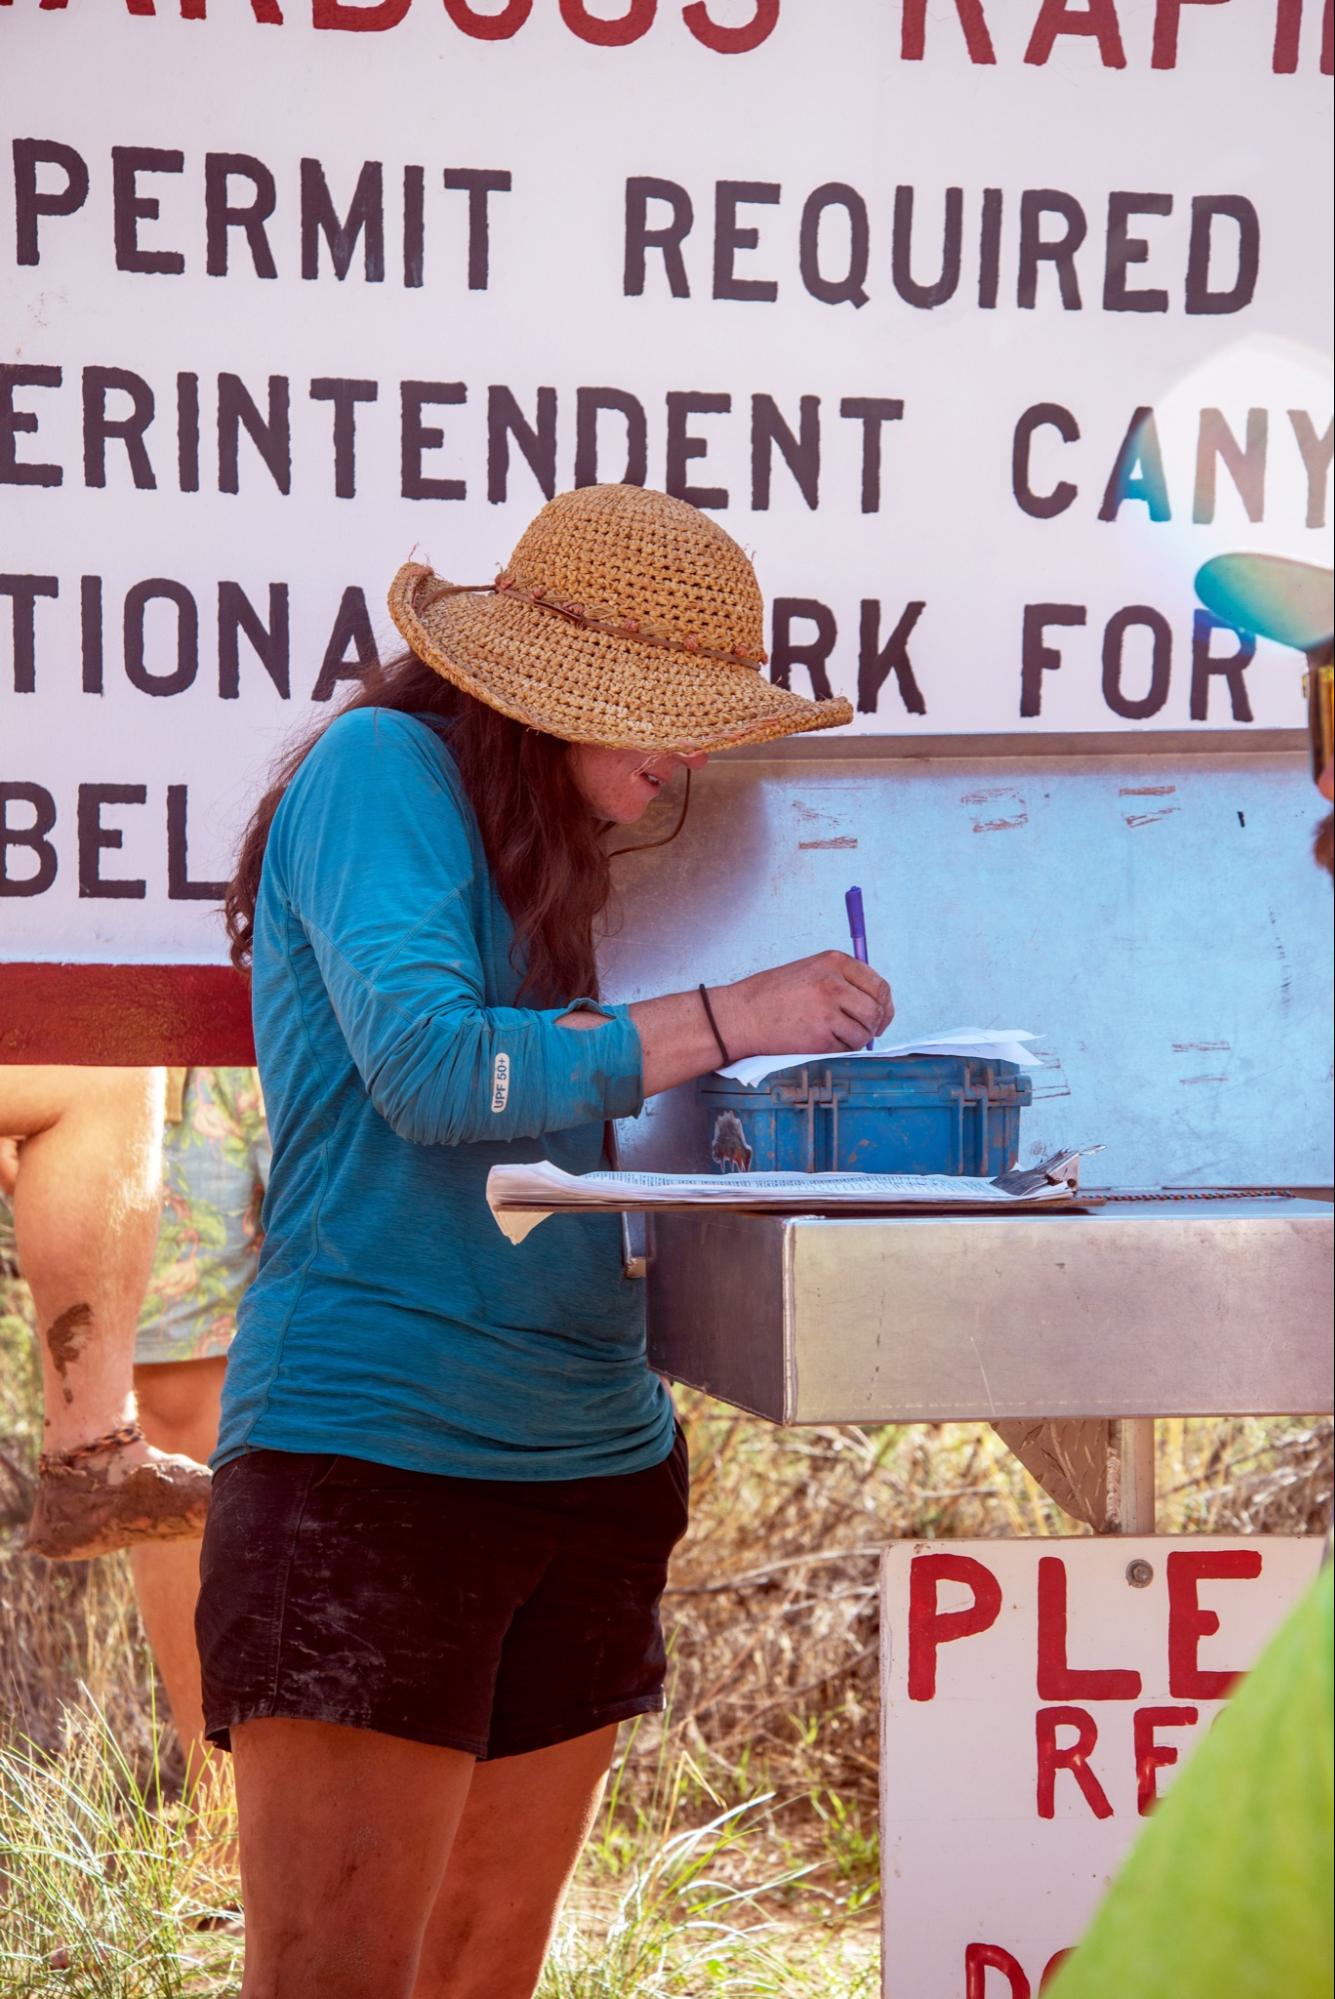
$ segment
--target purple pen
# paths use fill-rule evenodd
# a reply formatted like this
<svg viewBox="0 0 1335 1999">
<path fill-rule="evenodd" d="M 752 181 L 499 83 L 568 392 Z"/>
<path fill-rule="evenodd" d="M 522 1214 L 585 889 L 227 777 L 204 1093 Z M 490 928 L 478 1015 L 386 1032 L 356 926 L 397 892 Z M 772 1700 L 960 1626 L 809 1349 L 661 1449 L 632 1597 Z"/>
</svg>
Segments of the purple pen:
<svg viewBox="0 0 1335 1999">
<path fill-rule="evenodd" d="M 852 946 L 852 954 L 857 961 L 864 964 L 869 963 L 861 887 L 854 885 L 846 891 L 845 900 Z M 864 1046 L 869 1050 L 874 1047 L 874 1042 L 870 1041 Z"/>
</svg>

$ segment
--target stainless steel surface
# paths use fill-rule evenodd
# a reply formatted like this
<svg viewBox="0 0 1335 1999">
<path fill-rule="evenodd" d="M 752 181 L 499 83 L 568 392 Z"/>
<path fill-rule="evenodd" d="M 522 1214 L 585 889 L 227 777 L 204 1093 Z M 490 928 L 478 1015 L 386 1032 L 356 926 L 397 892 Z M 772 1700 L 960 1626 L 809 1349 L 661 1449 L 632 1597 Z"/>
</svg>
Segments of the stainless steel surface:
<svg viewBox="0 0 1335 1999">
<path fill-rule="evenodd" d="M 872 960 L 891 976 L 905 1033 L 974 1020 L 1033 1028 L 1044 1063 L 1022 1123 L 1022 1160 L 1101 1140 L 1099 1178 L 1117 1187 L 1182 1184 L 1315 1185 L 1330 1181 L 1331 890 L 1309 855 L 1320 806 L 1304 756 L 1243 748 L 1191 754 L 1126 739 L 1105 755 L 916 755 L 905 741 L 802 744 L 803 754 L 722 757 L 697 776 L 688 825 L 671 847 L 615 862 L 620 918 L 603 954 L 603 991 L 621 1000 L 733 979 L 783 959 L 846 943 L 843 892 L 854 881 L 864 889 Z M 620 1126 L 623 1161 L 633 1167 L 707 1166 L 707 1135 L 690 1086 L 653 1099 L 640 1119 Z"/>
<path fill-rule="evenodd" d="M 1332 1209 L 1320 1201 L 1233 1200 L 1116 1205 L 1082 1215 L 848 1218 L 656 1215 L 648 1286 L 651 1362 L 663 1372 L 780 1423 L 1318 1413 L 1332 1408 Z"/>
</svg>

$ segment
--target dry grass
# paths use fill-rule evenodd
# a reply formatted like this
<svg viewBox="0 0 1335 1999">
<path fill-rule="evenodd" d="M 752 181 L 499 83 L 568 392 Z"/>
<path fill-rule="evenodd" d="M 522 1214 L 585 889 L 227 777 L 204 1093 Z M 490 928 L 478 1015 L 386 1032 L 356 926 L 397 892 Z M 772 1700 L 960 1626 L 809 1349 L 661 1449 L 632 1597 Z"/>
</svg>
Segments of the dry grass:
<svg viewBox="0 0 1335 1999">
<path fill-rule="evenodd" d="M 694 1525 L 676 1560 L 665 1609 L 672 1653 L 671 1708 L 631 1732 L 581 1878 L 575 1908 L 549 1971 L 542 1999 L 656 1999 L 707 1992 L 871 1998 L 875 1953 L 878 1604 L 875 1555 L 887 1539 L 1078 1533 L 990 1432 L 977 1426 L 831 1427 L 781 1433 L 691 1392 L 680 1397 L 694 1467 Z M 179 1754 L 158 1697 L 123 1558 L 61 1568 L 22 1555 L 15 1537 L 26 1510 L 37 1437 L 35 1364 L 17 1293 L 0 1303 L 0 1854 L 10 1880 L 0 1915 L 0 1994 L 84 1993 L 134 1999 L 234 1992 L 237 1941 L 190 1930 L 191 1911 L 232 1899 L 236 1885 L 210 1867 L 230 1828 L 216 1816 L 194 1828 L 179 1792 Z M 1321 1420 L 1164 1422 L 1158 1431 L 1162 1530 L 1321 1531 L 1331 1518 L 1331 1424 Z M 72 1950 L 83 1968 L 78 1979 L 49 1960 Z"/>
</svg>

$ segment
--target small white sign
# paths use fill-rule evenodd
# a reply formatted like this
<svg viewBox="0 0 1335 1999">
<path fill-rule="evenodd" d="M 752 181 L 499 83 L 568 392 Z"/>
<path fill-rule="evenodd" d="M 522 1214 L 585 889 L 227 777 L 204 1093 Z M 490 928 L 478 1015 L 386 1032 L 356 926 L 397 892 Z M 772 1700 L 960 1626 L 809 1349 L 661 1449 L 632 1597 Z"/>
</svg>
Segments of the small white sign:
<svg viewBox="0 0 1335 1999">
<path fill-rule="evenodd" d="M 1322 1544 L 1316 1537 L 1195 1537 L 900 1543 L 887 1550 L 882 1568 L 884 1999 L 1036 1999 L 1047 1974 L 1075 1944 L 1155 1799 L 1163 1794 L 1220 1709 L 1235 1675 L 1248 1669 L 1317 1570 Z"/>
</svg>

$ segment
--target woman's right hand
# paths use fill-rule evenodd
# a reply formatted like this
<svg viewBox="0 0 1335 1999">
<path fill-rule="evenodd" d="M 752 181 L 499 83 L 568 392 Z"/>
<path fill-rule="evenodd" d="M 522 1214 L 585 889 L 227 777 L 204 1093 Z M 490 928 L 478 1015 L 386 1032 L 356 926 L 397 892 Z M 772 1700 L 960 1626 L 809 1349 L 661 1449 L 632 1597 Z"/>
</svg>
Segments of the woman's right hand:
<svg viewBox="0 0 1335 1999">
<path fill-rule="evenodd" d="M 724 1041 L 734 1059 L 761 1054 L 841 1052 L 862 1047 L 884 1031 L 895 1015 L 890 984 L 873 969 L 841 951 L 832 949 L 752 975 L 731 985 L 711 988 L 710 996 Z"/>
</svg>

